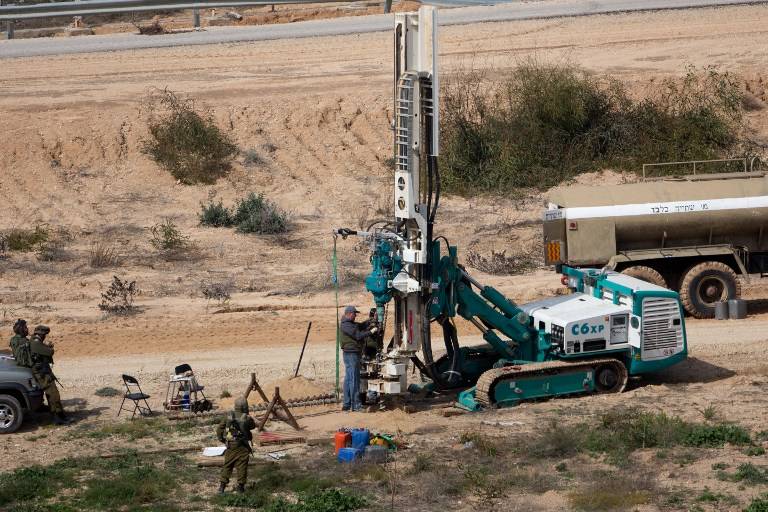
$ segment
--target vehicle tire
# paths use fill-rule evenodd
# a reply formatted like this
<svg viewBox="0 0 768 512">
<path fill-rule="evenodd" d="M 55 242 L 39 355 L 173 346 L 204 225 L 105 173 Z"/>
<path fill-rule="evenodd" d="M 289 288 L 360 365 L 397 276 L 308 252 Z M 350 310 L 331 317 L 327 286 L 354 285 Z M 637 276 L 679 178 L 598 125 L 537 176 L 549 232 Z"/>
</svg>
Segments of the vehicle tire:
<svg viewBox="0 0 768 512">
<path fill-rule="evenodd" d="M 21 426 L 23 419 L 23 408 L 17 399 L 12 396 L 0 394 L 0 434 L 7 434 L 15 432 Z"/>
<path fill-rule="evenodd" d="M 622 271 L 623 274 L 640 279 L 664 288 L 668 288 L 666 281 L 660 273 L 651 267 L 638 265 L 627 268 Z"/>
<path fill-rule="evenodd" d="M 684 274 L 679 291 L 681 301 L 686 311 L 696 318 L 713 318 L 715 314 L 715 302 L 724 301 L 739 298 L 741 294 L 741 284 L 735 272 L 729 266 L 720 262 L 710 261 L 697 264 L 692 267 Z"/>
</svg>

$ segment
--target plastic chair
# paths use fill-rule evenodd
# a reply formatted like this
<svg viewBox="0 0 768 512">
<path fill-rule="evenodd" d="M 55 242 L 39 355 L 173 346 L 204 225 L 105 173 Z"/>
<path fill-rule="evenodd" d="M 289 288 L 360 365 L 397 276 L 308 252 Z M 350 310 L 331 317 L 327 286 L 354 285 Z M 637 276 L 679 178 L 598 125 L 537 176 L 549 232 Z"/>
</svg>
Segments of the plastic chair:
<svg viewBox="0 0 768 512">
<path fill-rule="evenodd" d="M 133 419 L 137 411 L 143 416 L 148 416 L 152 414 L 152 412 L 147 400 L 151 396 L 144 393 L 141 389 L 138 381 L 135 377 L 123 374 L 122 377 L 126 390 L 118 413 L 118 417 L 123 410 L 131 410 L 130 407 L 123 407 L 127 400 L 133 402 L 134 407 L 132 410 L 132 414 L 131 419 Z M 144 405 L 141 404 L 142 401 Z"/>
</svg>

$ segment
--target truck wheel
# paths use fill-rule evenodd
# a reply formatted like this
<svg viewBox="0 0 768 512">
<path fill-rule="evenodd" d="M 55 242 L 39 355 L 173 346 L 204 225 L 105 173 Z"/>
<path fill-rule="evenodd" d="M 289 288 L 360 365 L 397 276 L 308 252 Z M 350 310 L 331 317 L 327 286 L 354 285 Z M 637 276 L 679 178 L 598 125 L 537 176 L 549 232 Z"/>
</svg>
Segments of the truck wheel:
<svg viewBox="0 0 768 512">
<path fill-rule="evenodd" d="M 710 261 L 698 264 L 690 268 L 684 275 L 679 290 L 681 302 L 686 310 L 693 316 L 697 318 L 713 318 L 715 314 L 715 303 L 722 301 L 739 298 L 741 291 L 741 285 L 735 272 L 725 263 Z"/>
<path fill-rule="evenodd" d="M 7 434 L 15 432 L 20 427 L 23 420 L 23 410 L 21 405 L 17 399 L 9 395 L 0 395 L 0 434 Z"/>
<path fill-rule="evenodd" d="M 660 286 L 664 288 L 669 288 L 663 276 L 656 270 L 650 267 L 637 265 L 627 268 L 622 271 L 623 274 Z"/>
</svg>

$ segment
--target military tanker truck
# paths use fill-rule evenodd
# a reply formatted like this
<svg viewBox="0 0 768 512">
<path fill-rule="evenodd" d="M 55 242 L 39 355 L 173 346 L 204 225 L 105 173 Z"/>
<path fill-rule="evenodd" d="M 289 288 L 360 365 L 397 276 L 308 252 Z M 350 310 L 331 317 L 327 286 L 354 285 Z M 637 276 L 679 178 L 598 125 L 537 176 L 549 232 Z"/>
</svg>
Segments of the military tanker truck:
<svg viewBox="0 0 768 512">
<path fill-rule="evenodd" d="M 696 318 L 712 318 L 717 302 L 740 297 L 742 279 L 748 279 L 750 275 L 768 276 L 768 175 L 764 172 L 739 172 L 733 173 L 690 175 L 637 183 L 595 187 L 573 186 L 550 194 L 548 208 L 544 216 L 544 247 L 546 264 L 556 266 L 607 267 L 679 292 L 684 308 Z"/>
</svg>

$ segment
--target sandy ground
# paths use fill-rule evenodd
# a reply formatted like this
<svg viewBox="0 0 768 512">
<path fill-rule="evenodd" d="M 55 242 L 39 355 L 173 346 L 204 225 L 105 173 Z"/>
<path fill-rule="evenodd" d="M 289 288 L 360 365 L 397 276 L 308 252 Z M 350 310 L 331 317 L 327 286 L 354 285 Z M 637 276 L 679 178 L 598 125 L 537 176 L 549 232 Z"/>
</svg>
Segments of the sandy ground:
<svg viewBox="0 0 768 512">
<path fill-rule="evenodd" d="M 331 227 L 344 226 L 357 228 L 376 218 L 376 208 L 388 208 L 391 99 L 390 35 L 384 33 L 352 36 L 0 61 L 0 197 L 0 230 L 46 223 L 72 234 L 66 261 L 42 262 L 31 254 L 0 258 L 0 331 L 10 336 L 10 325 L 17 316 L 50 324 L 57 351 L 56 370 L 64 384 L 63 394 L 87 421 L 113 422 L 117 401 L 92 395 L 101 386 L 119 387 L 121 372 L 137 374 L 157 407 L 162 401 L 168 374 L 177 363 L 190 362 L 211 397 L 241 389 L 253 371 L 269 389 L 293 370 L 308 321 L 314 322 L 301 374 L 315 382 L 297 387 L 299 393 L 328 390 L 334 374 L 335 297 L 330 286 Z M 440 63 L 444 76 L 469 65 L 507 69 L 522 57 L 572 61 L 597 74 L 610 73 L 638 88 L 660 77 L 681 75 L 688 64 L 732 70 L 760 87 L 768 60 L 764 42 L 768 28 L 768 8 L 759 6 L 446 27 L 441 30 Z M 413 432 L 436 424 L 456 430 L 487 421 L 520 421 L 523 429 L 534 429 L 538 418 L 566 406 L 591 413 L 627 401 L 696 419 L 708 404 L 715 404 L 726 417 L 757 431 L 765 427 L 768 380 L 763 354 L 768 341 L 764 286 L 758 282 L 748 289 L 754 315 L 742 322 L 689 321 L 691 360 L 618 396 L 599 396 L 531 404 L 511 410 L 445 419 L 428 410 L 410 415 L 401 412 L 346 416 L 321 408 L 300 413 L 300 421 L 310 432 L 331 432 L 343 424 L 367 425 L 378 430 Z M 229 177 L 212 186 L 183 187 L 159 169 L 139 150 L 147 129 L 139 107 L 147 89 L 167 87 L 205 103 L 243 149 L 255 149 L 263 162 L 248 167 L 240 157 Z M 514 198 L 446 198 L 438 216 L 438 230 L 462 248 L 517 251 L 534 242 L 544 198 L 529 196 Z M 296 229 L 286 238 L 247 236 L 196 225 L 200 204 L 212 196 L 229 204 L 249 191 L 263 192 L 292 213 Z M 98 443 L 87 447 L 66 438 L 65 428 L 48 429 L 46 440 L 29 435 L 35 424 L 4 440 L 0 452 L 14 451 L 13 467 L 52 459 L 51 442 L 79 452 L 107 449 Z M 472 273 L 521 303 L 558 292 L 559 277 L 543 268 L 530 275 L 505 277 Z M 199 246 L 199 257 L 167 262 L 150 247 L 148 227 L 168 216 Z M 352 240 L 340 241 L 341 303 L 369 304 L 362 285 L 368 254 Z M 140 313 L 124 318 L 103 315 L 96 307 L 113 274 L 138 281 Z M 227 279 L 237 286 L 227 311 L 201 297 L 200 282 Z M 94 269 L 88 265 L 89 249 L 98 242 L 115 248 L 121 259 L 114 268 Z M 766 131 L 766 115 L 760 110 L 749 115 L 758 134 Z M 593 184 L 622 178 L 611 173 L 589 177 Z M 474 332 L 464 323 L 459 329 L 468 344 Z M 695 464 L 686 478 L 697 479 Z"/>
</svg>

